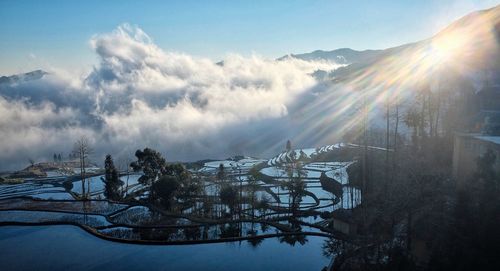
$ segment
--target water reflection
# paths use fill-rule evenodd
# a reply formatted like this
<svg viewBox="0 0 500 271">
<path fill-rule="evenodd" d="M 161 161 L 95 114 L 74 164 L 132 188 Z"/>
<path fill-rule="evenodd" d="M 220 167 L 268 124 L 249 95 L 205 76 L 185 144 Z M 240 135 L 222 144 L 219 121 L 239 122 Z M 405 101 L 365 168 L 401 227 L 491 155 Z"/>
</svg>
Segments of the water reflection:
<svg viewBox="0 0 500 271">
<path fill-rule="evenodd" d="M 51 226 L 21 227 L 9 226 L 0 228 L 0 260 L 3 270 L 73 270 L 77 271 L 82 270 L 156 270 L 161 267 L 170 270 L 269 270 L 313 270 L 318 271 L 329 264 L 329 259 L 322 255 L 322 245 L 325 239 L 320 237 L 308 236 L 308 242 L 303 246 L 294 246 L 284 245 L 276 239 L 268 239 L 264 240 L 254 239 L 244 242 L 217 243 L 206 245 L 154 246 L 134 245 L 105 241 L 88 234 L 73 226 Z M 20 260 L 19 255 L 30 261 Z"/>
<path fill-rule="evenodd" d="M 21 225 L 58 224 L 64 223 L 83 226 L 91 233 L 103 239 L 148 244 L 184 244 L 225 242 L 243 244 L 255 251 L 259 251 L 269 243 L 280 250 L 284 247 L 305 249 L 314 246 L 317 254 L 331 257 L 339 253 L 334 238 L 339 234 L 348 234 L 350 230 L 344 211 L 354 208 L 360 204 L 360 190 L 349 184 L 348 169 L 354 162 L 307 162 L 287 158 L 285 162 L 274 161 L 271 167 L 255 168 L 247 165 L 244 169 L 238 166 L 238 161 L 227 162 L 231 167 L 225 169 L 215 162 L 207 162 L 204 167 L 190 171 L 188 181 L 177 185 L 182 188 L 175 194 L 176 198 L 166 198 L 169 186 L 164 184 L 162 190 L 154 191 L 153 186 L 141 182 L 138 174 L 127 177 L 130 181 L 121 187 L 119 202 L 104 200 L 102 175 L 89 178 L 91 196 L 89 200 L 80 200 L 78 180 L 62 180 L 41 186 L 0 187 L 0 216 L 0 223 Z M 25 197 L 18 197 L 20 191 L 26 195 L 33 195 L 36 189 L 51 189 L 55 187 L 72 196 L 74 200 L 37 200 Z M 251 163 L 263 163 L 256 160 Z M 300 255 L 301 260 L 306 256 Z"/>
</svg>

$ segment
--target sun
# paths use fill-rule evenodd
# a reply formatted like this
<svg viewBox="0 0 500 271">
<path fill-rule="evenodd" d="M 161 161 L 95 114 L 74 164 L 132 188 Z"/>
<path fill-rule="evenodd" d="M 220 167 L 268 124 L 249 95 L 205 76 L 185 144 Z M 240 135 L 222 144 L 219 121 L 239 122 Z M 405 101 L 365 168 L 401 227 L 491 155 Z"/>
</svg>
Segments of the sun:
<svg viewBox="0 0 500 271">
<path fill-rule="evenodd" d="M 467 43 L 467 38 L 462 34 L 456 32 L 452 32 L 444 33 L 432 39 L 430 46 L 429 57 L 433 59 L 436 64 L 441 63 L 448 63 L 455 60 L 459 57 L 461 52 Z"/>
</svg>

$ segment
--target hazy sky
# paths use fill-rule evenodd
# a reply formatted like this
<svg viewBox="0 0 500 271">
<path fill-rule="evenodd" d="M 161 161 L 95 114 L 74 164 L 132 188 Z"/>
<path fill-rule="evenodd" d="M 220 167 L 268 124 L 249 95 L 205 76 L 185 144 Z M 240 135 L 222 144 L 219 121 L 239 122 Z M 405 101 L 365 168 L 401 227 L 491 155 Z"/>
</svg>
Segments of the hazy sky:
<svg viewBox="0 0 500 271">
<path fill-rule="evenodd" d="M 89 70 L 97 61 L 88 41 L 96 34 L 109 32 L 122 23 L 137 25 L 147 33 L 157 45 L 167 51 L 184 52 L 191 55 L 208 57 L 215 61 L 222 59 L 227 53 L 237 53 L 247 55 L 254 53 L 265 57 L 274 58 L 290 53 L 300 53 L 320 49 L 328 50 L 344 47 L 359 49 L 379 49 L 427 38 L 454 20 L 472 11 L 491 7 L 499 4 L 500 0 L 481 0 L 357 1 L 346 0 L 316 1 L 185 1 L 44 1 L 0 0 L 0 75 L 29 71 L 38 68 L 61 68 L 75 72 Z"/>
</svg>

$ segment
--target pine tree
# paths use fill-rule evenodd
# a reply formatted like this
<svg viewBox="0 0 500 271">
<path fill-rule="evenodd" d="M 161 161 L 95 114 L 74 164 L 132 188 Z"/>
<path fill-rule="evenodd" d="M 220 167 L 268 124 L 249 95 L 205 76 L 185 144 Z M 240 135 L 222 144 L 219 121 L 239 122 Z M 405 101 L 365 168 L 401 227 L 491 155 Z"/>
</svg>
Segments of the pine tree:
<svg viewBox="0 0 500 271">
<path fill-rule="evenodd" d="M 225 178 L 225 174 L 224 165 L 221 163 L 219 166 L 219 171 L 217 173 L 217 178 L 219 182 L 223 182 Z"/>
<path fill-rule="evenodd" d="M 114 164 L 112 157 L 108 154 L 106 157 L 105 162 L 105 180 L 104 178 L 105 186 L 105 194 L 106 198 L 113 200 L 118 200 L 122 198 L 122 194 L 119 188 L 123 185 L 123 181 L 120 180 L 118 172 L 115 167 Z"/>
</svg>

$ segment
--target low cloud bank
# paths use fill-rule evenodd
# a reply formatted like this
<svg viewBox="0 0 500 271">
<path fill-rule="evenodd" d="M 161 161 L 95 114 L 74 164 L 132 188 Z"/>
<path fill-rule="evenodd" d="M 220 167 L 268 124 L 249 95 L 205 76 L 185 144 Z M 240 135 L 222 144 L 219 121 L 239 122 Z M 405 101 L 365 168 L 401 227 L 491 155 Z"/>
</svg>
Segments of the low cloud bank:
<svg viewBox="0 0 500 271">
<path fill-rule="evenodd" d="M 90 44 L 100 61 L 88 75 L 78 78 L 69 78 L 55 71 L 39 80 L 0 85 L 0 169 L 13 169 L 27 164 L 29 158 L 40 161 L 51 157 L 53 153 L 68 154 L 74 141 L 84 135 L 92 140 L 95 151 L 95 160 L 100 163 L 101 157 L 108 152 L 120 156 L 132 156 L 135 149 L 149 146 L 160 150 L 171 160 L 193 160 L 239 154 L 256 155 L 268 155 L 281 148 L 280 144 L 294 133 L 294 126 L 289 116 L 298 109 L 294 106 L 318 88 L 318 83 L 310 74 L 317 70 L 332 70 L 338 67 L 334 63 L 293 59 L 277 61 L 255 56 L 228 55 L 222 63 L 217 64 L 206 58 L 196 58 L 183 53 L 167 52 L 156 46 L 150 37 L 139 28 L 124 24 L 111 33 L 96 35 L 91 39 Z"/>
</svg>

